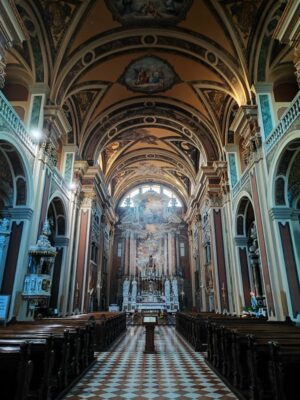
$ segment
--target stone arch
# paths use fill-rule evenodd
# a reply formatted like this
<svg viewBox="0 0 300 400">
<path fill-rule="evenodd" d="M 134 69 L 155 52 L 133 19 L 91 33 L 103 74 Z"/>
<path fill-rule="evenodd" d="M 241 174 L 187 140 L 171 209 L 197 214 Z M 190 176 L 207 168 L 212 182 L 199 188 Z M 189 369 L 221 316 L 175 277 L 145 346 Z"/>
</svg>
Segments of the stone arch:
<svg viewBox="0 0 300 400">
<path fill-rule="evenodd" d="M 236 249 L 239 261 L 240 273 L 242 283 L 244 299 L 244 303 L 246 307 L 252 307 L 250 293 L 254 292 L 258 304 L 261 308 L 266 306 L 264 285 L 260 257 L 260 253 L 257 234 L 254 208 L 251 197 L 247 194 L 242 194 L 237 204 L 236 210 L 234 214 L 235 236 L 235 241 Z"/>
<path fill-rule="evenodd" d="M 67 208 L 65 202 L 61 196 L 59 192 L 55 192 L 50 198 L 48 202 L 48 214 L 51 206 L 52 214 L 55 217 L 54 225 L 56 236 L 67 236 L 68 228 L 68 223 Z"/>
<path fill-rule="evenodd" d="M 299 174 L 300 152 L 300 137 L 299 132 L 295 131 L 290 133 L 285 141 L 279 147 L 274 155 L 270 170 L 270 180 L 272 184 L 268 194 L 268 198 L 275 231 L 275 235 L 278 245 L 278 253 L 282 262 L 280 266 L 282 270 L 283 283 L 287 293 L 289 313 L 293 319 L 299 319 L 300 313 L 300 269 L 299 271 L 300 259 L 299 239 L 300 231 L 300 181 Z"/>
<path fill-rule="evenodd" d="M 67 231 L 67 217 L 65 204 L 61 197 L 55 192 L 49 201 L 48 206 L 47 217 L 50 223 L 51 231 L 49 238 L 50 241 L 53 246 L 56 246 L 57 252 L 53 271 L 51 291 L 51 295 L 49 303 L 49 307 L 54 310 L 59 308 L 59 295 L 62 286 L 61 281 L 63 270 L 65 255 L 66 257 L 67 245 L 66 237 Z"/>
<path fill-rule="evenodd" d="M 286 173 L 282 174 L 284 171 L 279 169 L 284 167 L 282 163 L 288 161 L 283 159 L 289 152 L 290 162 L 291 162 L 292 151 L 293 150 L 289 151 L 289 147 L 294 146 L 296 151 L 298 151 L 298 146 L 300 149 L 300 135 L 298 129 L 287 134 L 285 139 L 276 149 L 272 155 L 272 160 L 269 167 L 269 181 L 273 183 L 269 187 L 267 199 L 269 208 L 280 206 L 288 206 L 288 200 L 286 197 L 284 202 L 281 204 L 276 203 L 276 180 L 280 179 L 281 175 L 284 179 L 284 185 L 285 198 L 287 194 L 287 188 L 286 184 L 287 182 L 287 178 Z M 287 167 L 285 172 L 289 172 Z"/>
<path fill-rule="evenodd" d="M 1 162 L 5 164 L 1 168 L 1 173 L 7 175 L 7 179 L 2 178 L 0 181 L 0 199 L 2 195 L 2 201 L 0 200 L 0 209 L 1 205 L 6 207 L 13 208 L 17 206 L 30 207 L 32 202 L 33 194 L 33 188 L 31 168 L 28 157 L 24 150 L 16 140 L 12 139 L 8 133 L 4 132 L 0 132 L 0 142 Z M 6 203 L 3 199 L 5 188 L 4 189 L 5 184 L 8 190 L 8 184 L 11 188 L 11 195 L 7 197 Z M 8 178 L 12 182 L 10 183 L 6 182 Z"/>
</svg>

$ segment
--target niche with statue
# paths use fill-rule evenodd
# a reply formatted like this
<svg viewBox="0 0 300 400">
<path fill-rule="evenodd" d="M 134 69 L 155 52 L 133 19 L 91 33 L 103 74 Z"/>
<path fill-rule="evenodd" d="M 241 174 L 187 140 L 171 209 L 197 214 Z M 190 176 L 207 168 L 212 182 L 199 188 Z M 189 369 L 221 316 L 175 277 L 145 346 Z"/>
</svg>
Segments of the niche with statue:
<svg viewBox="0 0 300 400">
<path fill-rule="evenodd" d="M 52 247 L 48 237 L 51 233 L 49 223 L 47 219 L 44 224 L 42 233 L 39 238 L 36 245 L 31 246 L 29 250 L 29 260 L 27 272 L 24 279 L 23 292 L 22 294 L 24 299 L 38 299 L 49 298 L 51 295 L 51 287 L 54 263 L 57 252 L 55 247 Z"/>
</svg>

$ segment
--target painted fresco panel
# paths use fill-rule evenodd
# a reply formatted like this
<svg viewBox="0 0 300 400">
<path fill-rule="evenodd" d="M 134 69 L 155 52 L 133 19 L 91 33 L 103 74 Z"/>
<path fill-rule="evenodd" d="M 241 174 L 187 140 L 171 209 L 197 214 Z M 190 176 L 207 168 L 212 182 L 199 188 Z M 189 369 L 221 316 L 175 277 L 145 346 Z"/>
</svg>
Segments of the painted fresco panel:
<svg viewBox="0 0 300 400">
<path fill-rule="evenodd" d="M 265 138 L 266 140 L 273 129 L 273 123 L 271 113 L 270 103 L 270 99 L 268 94 L 262 94 L 260 95 L 259 96 L 261 113 Z"/>
<path fill-rule="evenodd" d="M 165 24 L 169 24 L 173 25 L 185 19 L 187 12 L 191 6 L 193 0 L 106 0 L 106 4 L 112 13 L 114 19 L 125 25 L 154 25 L 159 24 L 162 26 Z"/>
<path fill-rule="evenodd" d="M 33 101 L 31 115 L 30 121 L 30 125 L 32 128 L 36 128 L 39 126 L 40 114 L 42 102 L 42 96 L 38 95 L 40 96 L 34 96 Z"/>
<path fill-rule="evenodd" d="M 236 158 L 234 153 L 230 153 L 228 157 L 229 157 L 229 164 L 230 172 L 231 186 L 234 187 L 238 181 L 237 169 L 236 162 Z"/>
<path fill-rule="evenodd" d="M 179 79 L 170 64 L 160 58 L 152 56 L 148 56 L 136 60 L 129 64 L 121 78 L 121 82 L 129 89 L 136 92 L 149 93 L 156 93 L 170 89 L 175 83 L 179 83 Z"/>
</svg>

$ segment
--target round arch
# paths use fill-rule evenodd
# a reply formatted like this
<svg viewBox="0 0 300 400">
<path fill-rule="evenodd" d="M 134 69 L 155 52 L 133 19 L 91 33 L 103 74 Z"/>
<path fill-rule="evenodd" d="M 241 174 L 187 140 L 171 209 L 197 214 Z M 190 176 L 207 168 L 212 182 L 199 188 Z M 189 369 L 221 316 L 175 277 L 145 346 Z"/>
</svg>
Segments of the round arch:
<svg viewBox="0 0 300 400">
<path fill-rule="evenodd" d="M 245 201 L 245 198 L 251 204 L 254 209 L 251 195 L 246 191 L 242 191 L 239 195 L 237 199 L 235 201 L 235 205 L 233 211 L 233 220 L 234 232 L 233 230 L 234 236 L 237 236 L 238 235 L 237 224 L 237 220 L 241 206 L 242 201 Z"/>
<path fill-rule="evenodd" d="M 269 185 L 267 194 L 268 208 L 276 207 L 275 195 L 276 189 L 275 183 L 278 170 L 281 161 L 285 151 L 291 144 L 299 141 L 299 147 L 300 145 L 300 137 L 299 130 L 293 130 L 287 134 L 285 140 L 277 146 L 272 156 L 271 163 L 269 169 L 269 182 L 271 182 L 271 185 Z"/>
<path fill-rule="evenodd" d="M 68 231 L 68 226 L 67 222 L 68 222 L 66 210 L 66 205 L 63 199 L 59 193 L 55 192 L 50 198 L 48 204 L 48 208 L 47 217 L 50 223 L 52 233 L 51 234 L 52 244 L 54 244 L 57 236 L 66 236 Z"/>
<path fill-rule="evenodd" d="M 11 206 L 20 206 L 25 207 L 32 208 L 33 204 L 33 194 L 32 167 L 29 159 L 29 155 L 20 144 L 13 135 L 8 132 L 0 131 L 0 148 L 2 152 L 6 153 L 6 158 L 8 161 L 8 165 L 12 166 L 10 168 L 16 180 L 14 184 L 14 200 Z M 19 185 L 20 196 L 24 199 L 18 199 L 18 187 Z M 11 155 L 7 155 L 8 152 Z M 11 165 L 14 163 L 14 167 Z M 21 196 L 21 192 L 24 194 Z M 19 183 L 17 182 L 19 179 Z"/>
</svg>

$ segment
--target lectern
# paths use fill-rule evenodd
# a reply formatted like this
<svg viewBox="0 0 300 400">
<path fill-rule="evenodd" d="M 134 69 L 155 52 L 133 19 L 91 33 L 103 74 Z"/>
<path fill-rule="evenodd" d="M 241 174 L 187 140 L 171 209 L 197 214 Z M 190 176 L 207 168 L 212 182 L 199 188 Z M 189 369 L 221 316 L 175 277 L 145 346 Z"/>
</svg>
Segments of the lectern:
<svg viewBox="0 0 300 400">
<path fill-rule="evenodd" d="M 148 354 L 152 354 L 157 352 L 155 350 L 154 339 L 154 335 L 155 327 L 157 324 L 157 317 L 155 316 L 144 316 L 143 319 L 143 325 L 145 326 L 146 330 L 145 348 L 144 353 Z"/>
</svg>

